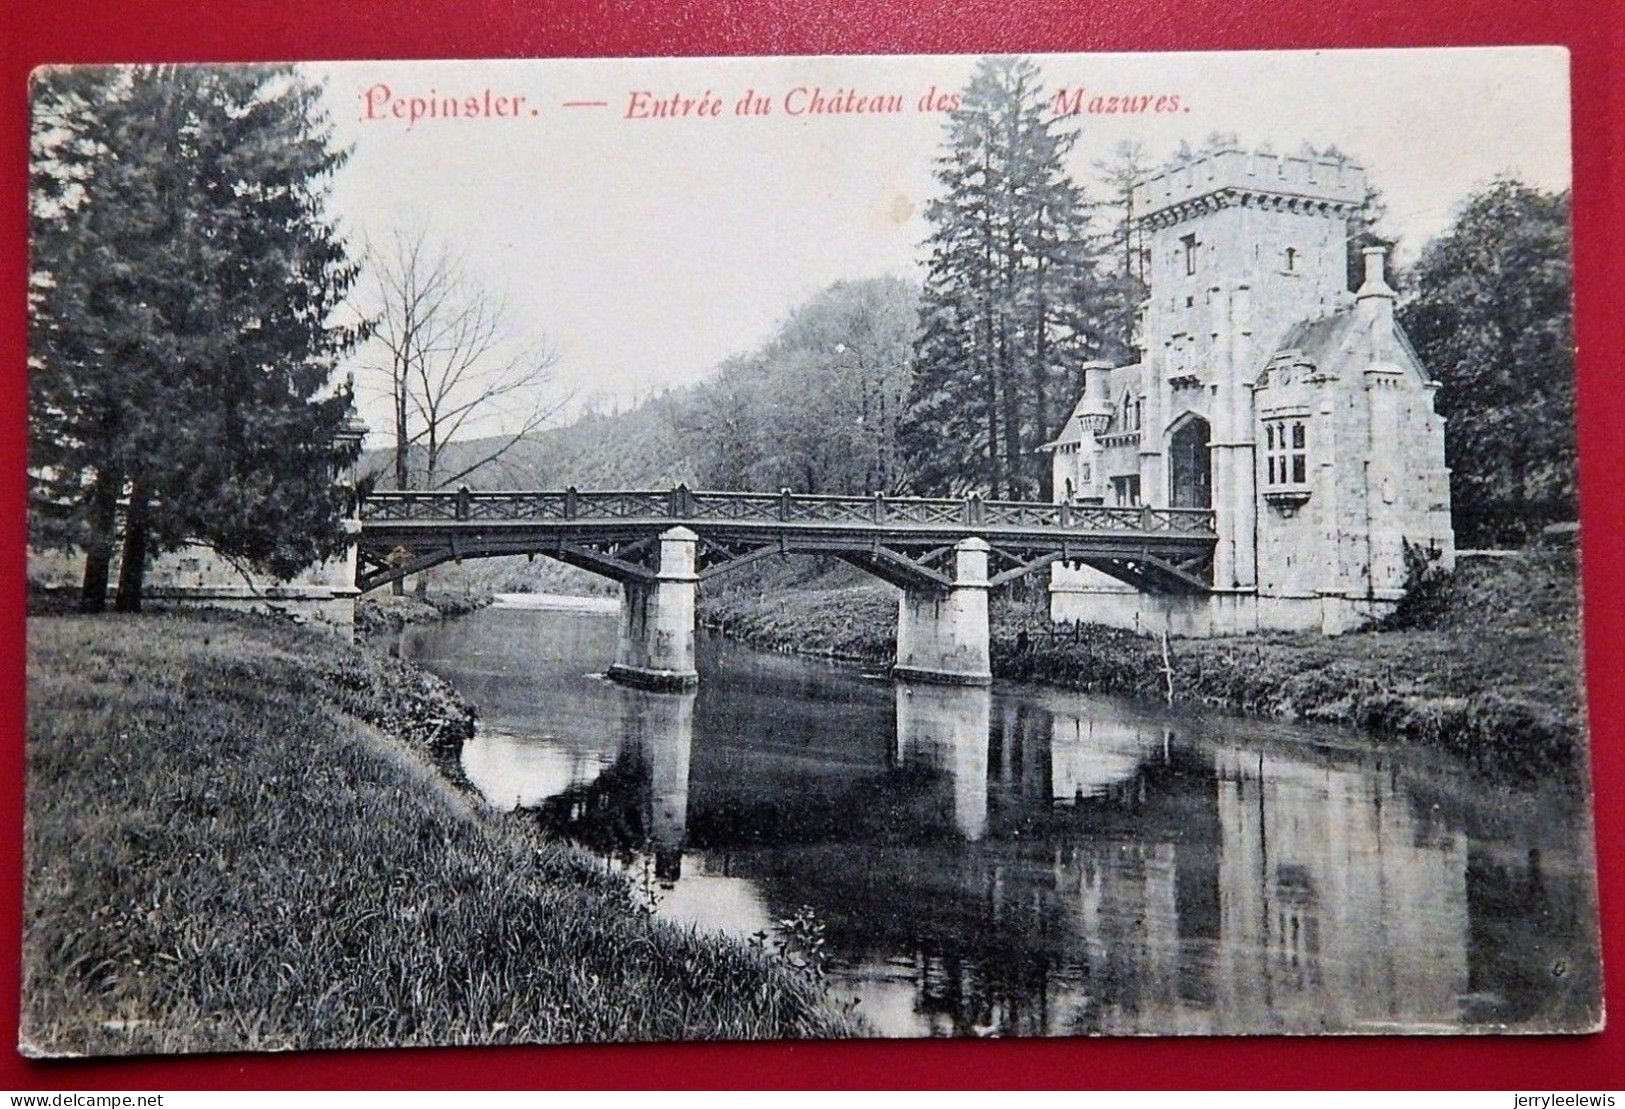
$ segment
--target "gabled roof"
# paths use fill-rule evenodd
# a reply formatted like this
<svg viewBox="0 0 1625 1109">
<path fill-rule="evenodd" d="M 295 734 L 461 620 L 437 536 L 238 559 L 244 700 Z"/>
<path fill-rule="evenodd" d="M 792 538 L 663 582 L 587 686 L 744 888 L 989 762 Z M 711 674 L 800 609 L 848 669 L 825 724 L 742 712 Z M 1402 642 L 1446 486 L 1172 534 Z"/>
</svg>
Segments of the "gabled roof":
<svg viewBox="0 0 1625 1109">
<path fill-rule="evenodd" d="M 1338 376 L 1346 369 L 1360 370 L 1374 364 L 1398 365 L 1413 372 L 1422 383 L 1429 379 L 1402 328 L 1390 315 L 1388 336 L 1373 331 L 1369 318 L 1357 304 L 1318 318 L 1300 322 L 1289 329 L 1260 371 L 1258 381 L 1262 383 L 1272 367 L 1284 363 L 1309 364 L 1322 373 Z"/>
</svg>

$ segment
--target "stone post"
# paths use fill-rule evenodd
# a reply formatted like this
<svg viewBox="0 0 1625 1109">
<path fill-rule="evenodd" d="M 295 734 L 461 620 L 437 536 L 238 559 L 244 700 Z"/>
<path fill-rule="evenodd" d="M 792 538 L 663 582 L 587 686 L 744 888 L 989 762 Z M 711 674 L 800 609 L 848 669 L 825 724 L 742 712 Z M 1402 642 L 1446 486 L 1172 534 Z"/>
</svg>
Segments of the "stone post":
<svg viewBox="0 0 1625 1109">
<path fill-rule="evenodd" d="M 655 581 L 633 580 L 624 582 L 616 660 L 607 673 L 611 678 L 639 688 L 661 691 L 680 691 L 694 688 L 699 682 L 695 662 L 695 617 L 697 590 L 696 555 L 698 536 L 686 527 L 675 527 L 660 534 L 658 568 Z"/>
<path fill-rule="evenodd" d="M 899 601 L 895 676 L 903 680 L 982 687 L 991 684 L 988 606 L 988 574 L 989 546 L 984 540 L 972 537 L 962 540 L 954 547 L 951 584 L 949 590 L 905 589 Z"/>
</svg>

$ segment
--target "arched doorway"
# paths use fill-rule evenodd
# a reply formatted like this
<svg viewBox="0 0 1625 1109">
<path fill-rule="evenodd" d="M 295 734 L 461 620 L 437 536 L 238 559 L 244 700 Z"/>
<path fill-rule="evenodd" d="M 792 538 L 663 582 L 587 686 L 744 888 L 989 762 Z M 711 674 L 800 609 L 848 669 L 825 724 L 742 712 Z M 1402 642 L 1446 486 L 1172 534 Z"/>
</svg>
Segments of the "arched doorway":
<svg viewBox="0 0 1625 1109">
<path fill-rule="evenodd" d="M 1212 495 L 1209 444 L 1210 440 L 1210 425 L 1205 419 L 1192 415 L 1179 422 L 1170 435 L 1169 448 L 1170 460 L 1171 506 L 1178 508 L 1194 508 L 1207 509 L 1212 507 Z"/>
</svg>

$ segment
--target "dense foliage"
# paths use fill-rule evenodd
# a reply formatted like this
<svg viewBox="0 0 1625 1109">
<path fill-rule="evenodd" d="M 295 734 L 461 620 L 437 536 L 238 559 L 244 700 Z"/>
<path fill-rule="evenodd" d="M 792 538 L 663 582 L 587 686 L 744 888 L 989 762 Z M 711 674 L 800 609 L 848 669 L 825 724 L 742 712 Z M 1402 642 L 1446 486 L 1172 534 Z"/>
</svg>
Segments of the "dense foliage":
<svg viewBox="0 0 1625 1109">
<path fill-rule="evenodd" d="M 786 487 L 804 492 L 854 494 L 895 491 L 904 480 L 898 445 L 898 426 L 910 383 L 910 356 L 917 314 L 915 289 L 898 278 L 835 283 L 796 309 L 769 342 L 754 352 L 728 360 L 713 380 L 693 391 L 676 409 L 675 421 L 696 462 L 698 482 L 704 487 L 775 491 Z"/>
<path fill-rule="evenodd" d="M 1519 543 L 1546 524 L 1576 519 L 1575 379 L 1568 193 L 1546 192 L 1505 179 L 1469 199 L 1450 230 L 1428 245 L 1410 277 L 1414 288 L 1399 314 L 1423 364 L 1440 380 L 1439 409 L 1446 420 L 1446 460 L 1451 469 L 1452 510 L 1459 544 L 1470 547 Z"/>
<path fill-rule="evenodd" d="M 904 430 L 914 487 L 926 493 L 972 490 L 1012 498 L 1038 496 L 1047 486 L 1048 465 L 1036 449 L 1050 437 L 1075 398 L 1080 363 L 1105 352 L 1111 318 L 1122 319 L 1097 292 L 1094 252 L 1083 195 L 1063 166 L 1079 134 L 1050 112 L 1037 66 L 1024 59 L 1000 58 L 982 60 L 948 123 L 936 174 L 942 192 L 926 209 L 932 229 L 913 384 Z"/>
<path fill-rule="evenodd" d="M 331 479 L 350 454 L 335 438 L 351 411 L 349 390 L 329 388 L 335 365 L 361 337 L 363 327 L 338 318 L 357 271 L 324 211 L 327 182 L 345 159 L 331 144 L 317 89 L 284 67 L 148 67 L 51 70 L 37 80 L 34 97 L 31 304 L 31 487 L 35 541 L 86 549 L 85 607 L 101 607 L 122 518 L 119 608 L 138 608 L 144 568 L 150 555 L 194 540 L 284 576 L 340 548 L 344 494 Z"/>
</svg>

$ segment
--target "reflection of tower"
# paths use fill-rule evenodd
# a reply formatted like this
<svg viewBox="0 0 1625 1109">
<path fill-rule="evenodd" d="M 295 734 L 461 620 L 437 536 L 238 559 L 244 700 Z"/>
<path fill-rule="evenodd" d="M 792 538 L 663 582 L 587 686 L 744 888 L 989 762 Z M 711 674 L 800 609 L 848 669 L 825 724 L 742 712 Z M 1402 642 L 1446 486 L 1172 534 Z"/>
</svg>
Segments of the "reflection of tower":
<svg viewBox="0 0 1625 1109">
<path fill-rule="evenodd" d="M 1352 769 L 1316 766 L 1254 752 L 1220 752 L 1218 802 L 1223 844 L 1220 865 L 1221 947 L 1229 966 L 1222 976 L 1221 1024 L 1239 1029 L 1370 1030 L 1396 1026 L 1454 1025 L 1467 981 L 1466 950 L 1467 925 L 1465 841 L 1417 817 L 1404 797 L 1385 777 Z"/>
<path fill-rule="evenodd" d="M 647 784 L 644 828 L 654 852 L 656 879 L 666 883 L 675 882 L 681 875 L 682 850 L 685 841 L 690 759 L 693 735 L 695 693 L 660 694 L 629 690 L 625 694 L 627 699 L 626 730 L 629 750 Z"/>
<path fill-rule="evenodd" d="M 900 682 L 895 685 L 897 762 L 901 766 L 919 766 L 946 774 L 952 787 L 954 826 L 967 840 L 981 840 L 987 829 L 988 748 L 992 698 L 989 688 Z"/>
</svg>

